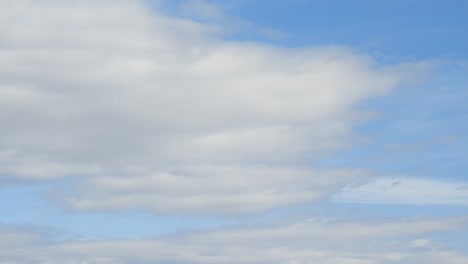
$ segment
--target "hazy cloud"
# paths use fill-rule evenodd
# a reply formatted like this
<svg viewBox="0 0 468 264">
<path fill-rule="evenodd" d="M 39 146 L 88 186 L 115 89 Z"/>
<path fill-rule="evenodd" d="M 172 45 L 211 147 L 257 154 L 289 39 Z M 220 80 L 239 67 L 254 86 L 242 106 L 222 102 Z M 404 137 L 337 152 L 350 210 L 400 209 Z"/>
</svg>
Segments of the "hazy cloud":
<svg viewBox="0 0 468 264">
<path fill-rule="evenodd" d="M 0 244 L 0 262 L 5 263 L 141 263 L 290 263 L 336 263 L 340 264 L 395 263 L 438 263 L 461 264 L 468 260 L 467 256 L 443 246 L 427 248 L 429 242 L 419 237 L 439 232 L 459 231 L 466 227 L 467 219 L 459 218 L 455 219 L 392 219 L 376 221 L 369 220 L 357 222 L 337 220 L 315 219 L 298 223 L 273 226 L 223 229 L 181 234 L 155 239 L 101 240 L 75 240 L 50 242 L 52 238 L 42 235 L 43 244 L 30 244 L 30 237 L 25 237 L 20 230 L 0 234 L 0 239 L 7 244 Z M 13 239 L 15 247 L 7 246 Z"/>
<path fill-rule="evenodd" d="M 468 188 L 465 182 L 446 181 L 438 179 L 420 178 L 392 178 L 379 178 L 361 185 L 350 185 L 344 188 L 339 194 L 335 195 L 334 200 L 340 202 L 367 203 L 404 204 L 427 205 L 468 205 Z"/>
</svg>

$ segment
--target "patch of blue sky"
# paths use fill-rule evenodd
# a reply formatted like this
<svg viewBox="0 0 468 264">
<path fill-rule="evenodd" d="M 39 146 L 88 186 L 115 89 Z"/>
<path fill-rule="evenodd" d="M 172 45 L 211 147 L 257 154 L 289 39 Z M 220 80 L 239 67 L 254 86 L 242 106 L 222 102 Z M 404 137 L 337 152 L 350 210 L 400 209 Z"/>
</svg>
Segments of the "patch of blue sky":
<svg viewBox="0 0 468 264">
<path fill-rule="evenodd" d="M 468 10 L 468 2 L 461 0 L 457 0 L 449 2 L 436 0 L 414 0 L 378 1 L 366 0 L 344 1 L 333 0 L 329 1 L 319 0 L 268 1 L 262 0 L 257 1 L 243 0 L 237 1 L 233 4 L 227 4 L 223 1 L 216 0 L 212 2 L 228 8 L 231 15 L 241 18 L 260 27 L 285 33 L 284 37 L 274 38 L 269 38 L 255 31 L 243 32 L 238 37 L 249 39 L 258 39 L 289 47 L 303 47 L 319 45 L 345 45 L 366 52 L 370 52 L 382 62 L 394 62 L 425 59 L 443 58 L 468 59 L 468 50 L 464 47 L 468 46 L 468 18 L 466 14 Z"/>
<path fill-rule="evenodd" d="M 268 212 L 244 218 L 237 223 L 248 224 L 263 224 L 268 223 L 272 224 L 279 223 L 284 223 L 299 222 L 304 219 L 320 218 L 325 219 L 346 219 L 348 220 L 381 219 L 430 218 L 435 218 L 466 217 L 466 210 L 461 210 L 461 206 L 448 204 L 440 205 L 425 205 L 425 206 L 410 204 L 394 204 L 390 203 L 386 204 L 378 203 L 348 203 L 334 202 L 330 196 L 317 203 L 310 203 L 295 205 L 268 211 Z"/>
<path fill-rule="evenodd" d="M 466 150 L 468 146 L 468 124 L 464 121 L 468 120 L 468 107 L 466 103 L 468 96 L 468 90 L 465 85 L 468 81 L 468 77 L 463 72 L 457 73 L 445 73 L 443 68 L 435 72 L 435 76 L 421 84 L 406 87 L 402 87 L 389 96 L 372 100 L 363 104 L 363 108 L 378 112 L 377 117 L 369 122 L 356 128 L 356 136 L 368 138 L 362 145 L 358 144 L 345 154 L 340 155 L 337 159 L 325 161 L 326 164 L 356 166 L 362 166 L 390 173 L 413 174 L 424 176 L 442 177 L 448 179 L 466 179 L 467 163 Z"/>
</svg>

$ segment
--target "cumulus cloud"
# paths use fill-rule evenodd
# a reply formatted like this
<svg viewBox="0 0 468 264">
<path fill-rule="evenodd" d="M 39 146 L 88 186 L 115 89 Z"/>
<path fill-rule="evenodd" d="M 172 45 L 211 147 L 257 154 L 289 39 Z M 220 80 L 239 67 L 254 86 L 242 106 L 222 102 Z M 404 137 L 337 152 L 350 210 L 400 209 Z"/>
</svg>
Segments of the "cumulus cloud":
<svg viewBox="0 0 468 264">
<path fill-rule="evenodd" d="M 43 180 L 75 176 L 81 191 L 64 198 L 66 204 L 78 209 L 121 209 L 138 207 L 159 211 L 225 211 L 229 205 L 233 212 L 246 213 L 317 199 L 346 181 L 358 177 L 356 171 L 315 168 L 305 165 L 350 145 L 352 127 L 366 116 L 356 108 L 360 102 L 387 93 L 409 75 L 420 70 L 418 65 L 399 65 L 382 68 L 366 56 L 357 54 L 344 47 L 324 47 L 297 49 L 285 49 L 258 43 L 226 41 L 219 37 L 222 28 L 181 18 L 174 18 L 149 8 L 143 1 L 117 0 L 89 1 L 20 0 L 1 2 L 0 19 L 0 173 L 15 178 Z"/>
<path fill-rule="evenodd" d="M 419 237 L 439 232 L 459 231 L 466 227 L 467 219 L 459 218 L 457 219 L 391 219 L 376 221 L 362 221 L 358 222 L 337 220 L 315 219 L 298 223 L 275 226 L 253 227 L 242 227 L 184 233 L 161 238 L 122 240 L 83 240 L 55 241 L 42 233 L 42 244 L 31 244 L 29 238 L 22 235 L 23 231 L 17 229 L 8 235 L 0 234 L 2 241 L 14 240 L 16 246 L 10 247 L 0 243 L 0 262 L 7 263 L 149 263 L 288 263 L 378 264 L 401 263 L 442 263 L 457 264 L 466 263 L 468 257 L 462 253 L 446 248 L 432 248 L 428 250 L 421 250 L 421 244 L 427 247 L 427 242 Z"/>
</svg>

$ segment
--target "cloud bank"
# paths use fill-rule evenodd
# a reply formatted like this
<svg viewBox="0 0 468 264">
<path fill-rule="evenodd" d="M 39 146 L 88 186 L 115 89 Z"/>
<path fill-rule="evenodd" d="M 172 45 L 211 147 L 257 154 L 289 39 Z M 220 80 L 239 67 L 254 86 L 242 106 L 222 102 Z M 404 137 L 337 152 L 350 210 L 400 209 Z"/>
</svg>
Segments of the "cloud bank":
<svg viewBox="0 0 468 264">
<path fill-rule="evenodd" d="M 370 58 L 343 47 L 323 47 L 296 49 L 285 49 L 259 43 L 228 41 L 222 39 L 223 28 L 182 18 L 174 18 L 149 8 L 144 1 L 89 1 L 1 1 L 0 19 L 0 173 L 11 178 L 27 180 L 46 180 L 72 178 L 75 185 L 66 195 L 57 194 L 64 205 L 78 210 L 116 210 L 138 208 L 159 212 L 182 213 L 253 213 L 286 205 L 314 201 L 352 180 L 369 174 L 355 169 L 322 168 L 310 165 L 316 161 L 351 146 L 353 126 L 366 119 L 366 113 L 358 109 L 359 103 L 388 93 L 409 75 L 420 71 L 420 65 L 379 66 Z"/>
</svg>

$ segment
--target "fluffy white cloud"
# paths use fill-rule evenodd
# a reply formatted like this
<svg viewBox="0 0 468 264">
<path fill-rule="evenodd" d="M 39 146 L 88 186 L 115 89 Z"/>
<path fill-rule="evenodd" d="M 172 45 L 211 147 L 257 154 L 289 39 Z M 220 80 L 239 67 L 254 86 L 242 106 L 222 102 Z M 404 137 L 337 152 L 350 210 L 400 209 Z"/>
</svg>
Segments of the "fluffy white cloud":
<svg viewBox="0 0 468 264">
<path fill-rule="evenodd" d="M 12 177 L 41 180 L 62 177 L 79 176 L 81 191 L 65 199 L 67 204 L 79 209 L 111 209 L 137 207 L 160 211 L 225 211 L 229 205 L 233 212 L 246 213 L 316 199 L 349 179 L 354 179 L 358 173 L 307 167 L 313 160 L 348 146 L 352 127 L 366 116 L 355 107 L 364 100 L 386 94 L 408 75 L 418 71 L 419 65 L 380 67 L 367 58 L 342 47 L 324 47 L 305 49 L 284 49 L 256 43 L 225 41 L 218 36 L 220 27 L 168 16 L 148 8 L 143 1 L 117 0 L 91 1 L 19 0 L 0 1 L 0 173 Z"/>
<path fill-rule="evenodd" d="M 466 227 L 467 219 L 458 219 L 391 219 L 383 221 L 367 221 L 353 222 L 337 220 L 314 219 L 296 224 L 265 227 L 235 228 L 180 234 L 157 239 L 109 240 L 76 240 L 57 242 L 43 235 L 41 243 L 31 243 L 29 238 L 24 236 L 21 230 L 0 233 L 1 240 L 5 242 L 14 241 L 15 247 L 0 243 L 0 262 L 5 263 L 121 263 L 246 263 L 252 264 L 261 263 L 299 263 L 361 264 L 420 263 L 440 263 L 457 264 L 466 263 L 468 256 L 445 247 L 431 248 L 420 247 L 420 237 L 439 232 L 459 231 Z"/>
</svg>

